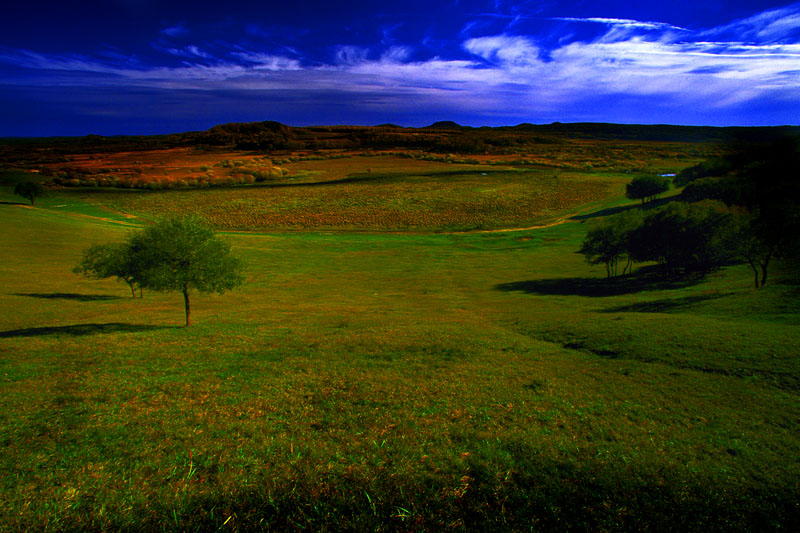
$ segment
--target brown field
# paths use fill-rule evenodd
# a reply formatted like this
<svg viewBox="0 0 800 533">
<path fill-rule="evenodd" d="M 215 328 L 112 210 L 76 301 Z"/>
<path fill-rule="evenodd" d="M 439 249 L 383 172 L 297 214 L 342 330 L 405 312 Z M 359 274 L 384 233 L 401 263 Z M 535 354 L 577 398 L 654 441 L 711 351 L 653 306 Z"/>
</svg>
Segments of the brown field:
<svg viewBox="0 0 800 533">
<path fill-rule="evenodd" d="M 480 165 L 581 171 L 624 172 L 672 172 L 717 153 L 718 147 L 710 144 L 640 141 L 607 141 L 571 139 L 556 143 L 529 144 L 492 153 L 462 154 L 415 150 L 384 151 L 362 150 L 245 151 L 228 148 L 199 148 L 185 147 L 141 150 L 103 151 L 96 150 L 86 153 L 71 153 L 57 157 L 44 155 L 19 167 L 53 177 L 55 185 L 71 187 L 175 188 L 249 184 L 273 180 L 289 175 L 314 176 L 323 181 L 341 179 L 353 173 L 370 171 L 379 172 L 427 172 L 429 162 L 447 163 L 457 169 L 459 165 Z M 388 155 L 405 160 L 400 166 L 396 159 L 382 159 Z"/>
</svg>

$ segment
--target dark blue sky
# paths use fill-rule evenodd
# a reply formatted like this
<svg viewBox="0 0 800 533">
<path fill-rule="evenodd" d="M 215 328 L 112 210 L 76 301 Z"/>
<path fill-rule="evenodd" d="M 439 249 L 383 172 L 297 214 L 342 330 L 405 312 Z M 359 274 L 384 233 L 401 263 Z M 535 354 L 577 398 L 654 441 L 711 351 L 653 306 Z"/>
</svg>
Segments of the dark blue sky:
<svg viewBox="0 0 800 533">
<path fill-rule="evenodd" d="M 321 2 L 114 0 L 51 3 L 33 0 L 6 8 L 0 23 L 0 136 L 164 133 L 208 128 L 214 124 L 233 121 L 277 120 L 291 125 L 395 123 L 415 127 L 446 119 L 473 126 L 588 121 L 714 125 L 759 125 L 800 124 L 800 2 L 707 0 L 646 2 L 620 1 L 481 1 Z"/>
</svg>

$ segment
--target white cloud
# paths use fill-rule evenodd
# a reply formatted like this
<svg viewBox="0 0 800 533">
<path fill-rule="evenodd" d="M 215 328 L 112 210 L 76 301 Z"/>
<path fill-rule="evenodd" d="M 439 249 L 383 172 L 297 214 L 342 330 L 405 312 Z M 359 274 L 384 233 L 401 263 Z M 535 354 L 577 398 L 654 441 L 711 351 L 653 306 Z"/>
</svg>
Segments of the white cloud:
<svg viewBox="0 0 800 533">
<path fill-rule="evenodd" d="M 368 49 L 354 46 L 347 45 L 338 47 L 336 54 L 336 59 L 339 64 L 350 65 L 361 63 L 365 61 L 368 53 Z"/>
<path fill-rule="evenodd" d="M 736 21 L 730 24 L 708 30 L 702 34 L 706 36 L 735 35 L 739 40 L 748 41 L 765 41 L 774 42 L 785 39 L 800 36 L 800 2 L 785 7 L 766 11 L 750 17 Z"/>
<path fill-rule="evenodd" d="M 250 64 L 249 66 L 256 70 L 279 71 L 294 71 L 301 70 L 301 65 L 298 60 L 281 56 L 261 53 L 247 52 L 237 52 L 232 54 L 235 57 Z"/>
<path fill-rule="evenodd" d="M 469 39 L 463 43 L 463 48 L 467 51 L 497 65 L 506 66 L 517 66 L 534 65 L 539 62 L 539 49 L 528 38 L 519 36 L 499 35 Z"/>
<path fill-rule="evenodd" d="M 385 62 L 396 63 L 402 63 L 406 61 L 411 54 L 411 50 L 409 47 L 399 46 L 392 46 L 382 54 L 381 61 Z"/>
<path fill-rule="evenodd" d="M 203 58 L 208 59 L 212 57 L 198 47 L 194 45 L 189 45 L 183 48 L 164 48 L 164 50 L 173 55 L 182 57 L 197 58 Z"/>
<path fill-rule="evenodd" d="M 800 96 L 800 44 L 785 37 L 797 29 L 792 27 L 800 8 L 775 10 L 711 31 L 692 33 L 668 24 L 606 18 L 559 20 L 605 24 L 609 30 L 592 42 L 567 41 L 544 53 L 530 36 L 506 34 L 488 35 L 464 40 L 460 47 L 472 57 L 434 57 L 425 61 L 411 61 L 413 48 L 395 45 L 378 52 L 355 46 L 336 47 L 333 64 L 321 65 L 295 59 L 299 54 L 277 55 L 236 48 L 215 59 L 197 45 L 162 50 L 187 59 L 183 65 L 146 67 L 74 55 L 49 55 L 23 50 L 0 49 L 0 61 L 31 69 L 70 72 L 70 83 L 143 86 L 165 88 L 275 90 L 339 91 L 358 95 L 375 102 L 413 98 L 413 106 L 447 105 L 448 110 L 458 106 L 476 113 L 520 115 L 568 108 L 588 99 L 603 97 L 642 98 L 670 105 L 714 110 L 761 98 Z M 766 44 L 758 44 L 758 36 L 784 35 L 784 42 L 768 37 Z M 735 40 L 726 39 L 734 28 L 742 34 Z"/>
<path fill-rule="evenodd" d="M 550 20 L 555 20 L 571 22 L 582 22 L 597 23 L 620 27 L 641 29 L 648 30 L 670 30 L 689 31 L 684 28 L 660 22 L 640 21 L 629 19 L 593 17 L 585 18 L 563 17 L 557 17 Z"/>
</svg>

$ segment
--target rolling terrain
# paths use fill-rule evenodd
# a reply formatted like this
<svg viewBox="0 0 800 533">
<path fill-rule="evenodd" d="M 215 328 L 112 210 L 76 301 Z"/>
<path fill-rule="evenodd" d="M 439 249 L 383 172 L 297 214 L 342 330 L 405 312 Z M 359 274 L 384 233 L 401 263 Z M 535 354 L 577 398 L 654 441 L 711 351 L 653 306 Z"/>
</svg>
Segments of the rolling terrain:
<svg viewBox="0 0 800 533">
<path fill-rule="evenodd" d="M 602 266 L 589 266 L 577 252 L 589 226 L 615 210 L 639 208 L 623 197 L 627 162 L 640 158 L 639 172 L 675 172 L 723 149 L 709 140 L 562 139 L 563 143 L 538 143 L 550 156 L 532 164 L 533 148 L 516 153 L 455 154 L 390 150 L 377 154 L 336 148 L 314 160 L 308 151 L 287 153 L 149 146 L 152 154 L 116 156 L 114 150 L 64 151 L 74 161 L 55 163 L 39 154 L 3 173 L 0 188 L 0 227 L 5 235 L 0 258 L 0 503 L 0 525 L 7 530 L 569 530 L 785 530 L 800 519 L 800 362 L 797 358 L 800 290 L 792 264 L 776 264 L 767 287 L 754 291 L 748 266 L 729 266 L 704 277 L 665 280 L 645 265 L 628 278 L 607 280 Z M 123 283 L 82 279 L 70 271 L 92 243 L 113 242 L 158 217 L 187 211 L 206 217 L 247 264 L 245 285 L 237 292 L 194 299 L 195 326 L 183 328 L 180 295 L 148 293 L 134 300 Z M 250 183 L 170 187 L 59 186 L 31 207 L 10 193 L 15 180 L 46 179 L 42 167 L 120 157 L 117 166 L 158 166 L 161 149 L 185 158 L 204 153 L 173 174 L 204 165 L 225 175 L 224 161 L 264 159 L 288 172 Z M 428 131 L 476 134 L 445 124 Z M 588 159 L 608 163 L 587 168 Z"/>
</svg>

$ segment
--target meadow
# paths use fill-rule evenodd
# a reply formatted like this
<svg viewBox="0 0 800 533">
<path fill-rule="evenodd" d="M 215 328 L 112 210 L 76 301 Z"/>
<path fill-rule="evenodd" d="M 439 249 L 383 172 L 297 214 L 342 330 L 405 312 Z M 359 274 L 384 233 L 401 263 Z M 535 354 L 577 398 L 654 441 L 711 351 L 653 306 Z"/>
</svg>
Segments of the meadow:
<svg viewBox="0 0 800 533">
<path fill-rule="evenodd" d="M 606 280 L 603 266 L 588 266 L 577 251 L 589 225 L 616 207 L 633 205 L 621 196 L 628 174 L 601 172 L 427 162 L 381 157 L 352 160 L 287 162 L 290 174 L 265 186 L 180 190 L 60 189 L 28 208 L 5 187 L 0 190 L 0 226 L 5 234 L 0 265 L 0 444 L 0 530 L 637 530 L 785 531 L 800 520 L 799 286 L 791 265 L 777 265 L 768 287 L 754 291 L 748 266 L 731 266 L 703 278 L 671 280 L 654 276 L 646 265 L 630 278 Z M 246 284 L 234 294 L 194 297 L 195 326 L 184 329 L 180 295 L 149 293 L 134 300 L 123 284 L 82 279 L 70 270 L 91 243 L 114 241 L 156 216 L 185 211 L 199 212 L 219 229 L 248 266 Z"/>
</svg>

